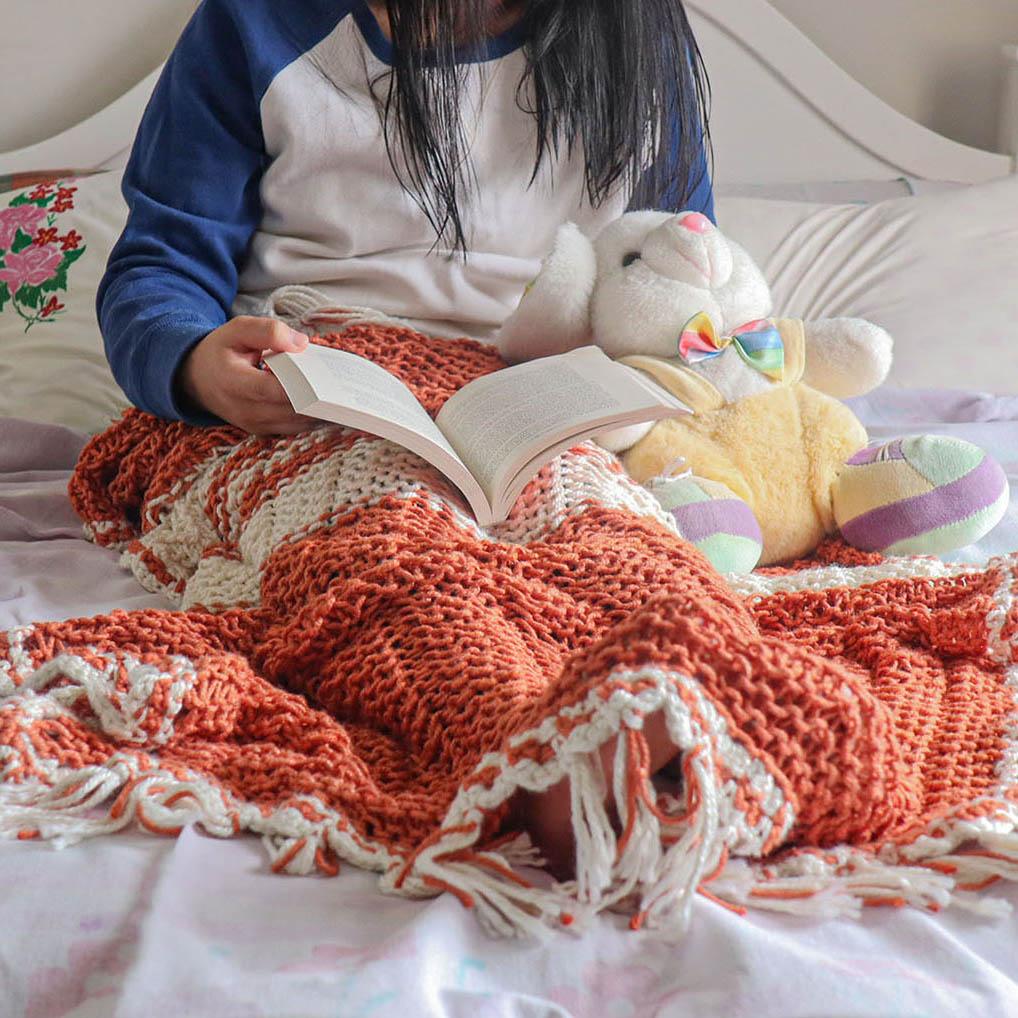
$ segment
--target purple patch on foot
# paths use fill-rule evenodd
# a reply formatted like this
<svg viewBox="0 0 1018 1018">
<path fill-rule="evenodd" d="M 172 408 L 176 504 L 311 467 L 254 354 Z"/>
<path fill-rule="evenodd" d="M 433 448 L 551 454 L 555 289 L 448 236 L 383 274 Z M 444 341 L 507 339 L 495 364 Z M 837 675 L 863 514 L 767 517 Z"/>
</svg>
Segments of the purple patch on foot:
<svg viewBox="0 0 1018 1018">
<path fill-rule="evenodd" d="M 686 540 L 695 543 L 717 534 L 725 534 L 747 538 L 762 544 L 763 540 L 759 525 L 752 511 L 745 502 L 735 498 L 700 501 L 675 508 L 671 512 L 681 533 Z"/>
<path fill-rule="evenodd" d="M 970 472 L 957 480 L 926 493 L 886 505 L 862 514 L 841 527 L 842 536 L 852 545 L 863 550 L 879 550 L 938 528 L 954 524 L 993 504 L 1002 494 L 1006 479 L 999 465 L 990 457 L 984 456 L 983 460 Z"/>
</svg>

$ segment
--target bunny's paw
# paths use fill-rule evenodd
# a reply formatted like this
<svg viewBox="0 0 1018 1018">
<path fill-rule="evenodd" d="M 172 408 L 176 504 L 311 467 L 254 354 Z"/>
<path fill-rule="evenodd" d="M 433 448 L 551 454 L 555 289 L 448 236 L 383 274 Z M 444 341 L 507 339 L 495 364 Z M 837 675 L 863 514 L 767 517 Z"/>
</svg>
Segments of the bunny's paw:
<svg viewBox="0 0 1018 1018">
<path fill-rule="evenodd" d="M 978 541 L 998 524 L 1009 502 L 1009 486 L 1005 473 L 998 463 L 981 449 L 963 440 L 942 436 L 917 436 L 868 447 L 849 460 L 833 488 L 834 515 L 845 540 L 857 548 L 895 555 L 918 554 L 939 555 Z"/>
<path fill-rule="evenodd" d="M 723 484 L 689 475 L 678 477 L 654 478 L 645 485 L 672 517 L 681 536 L 696 546 L 720 573 L 748 573 L 756 567 L 762 553 L 763 537 L 758 523 L 750 507 Z"/>
</svg>

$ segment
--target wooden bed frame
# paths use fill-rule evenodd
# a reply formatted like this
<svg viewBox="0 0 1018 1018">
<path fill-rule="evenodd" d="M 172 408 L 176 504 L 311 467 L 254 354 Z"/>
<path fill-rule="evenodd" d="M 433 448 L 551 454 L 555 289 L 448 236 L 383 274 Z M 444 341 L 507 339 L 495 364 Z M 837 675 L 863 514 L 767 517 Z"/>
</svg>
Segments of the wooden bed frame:
<svg viewBox="0 0 1018 1018">
<path fill-rule="evenodd" d="M 718 187 L 826 181 L 887 180 L 902 176 L 973 183 L 1015 173 L 1018 150 L 1018 45 L 1002 46 L 1002 95 L 998 153 L 983 151 L 945 138 L 902 115 L 852 78 L 765 0 L 685 0 L 712 79 L 713 93 L 712 129 Z M 33 146 L 0 154 L 0 174 L 54 168 L 99 169 L 122 165 L 139 119 L 158 75 L 158 68 L 117 100 L 72 128 Z"/>
</svg>

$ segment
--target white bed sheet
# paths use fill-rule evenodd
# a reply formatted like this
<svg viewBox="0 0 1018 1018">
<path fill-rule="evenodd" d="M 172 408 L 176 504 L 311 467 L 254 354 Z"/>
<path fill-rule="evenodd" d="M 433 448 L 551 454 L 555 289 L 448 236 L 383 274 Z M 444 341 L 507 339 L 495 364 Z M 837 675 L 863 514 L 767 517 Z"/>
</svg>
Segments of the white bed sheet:
<svg viewBox="0 0 1018 1018">
<path fill-rule="evenodd" d="M 157 1018 L 163 1016 L 405 1018 L 637 1018 L 723 1015 L 729 1018 L 857 1018 L 970 1015 L 1018 1018 L 1018 887 L 1007 885 L 994 893 L 1016 909 L 1008 917 L 985 921 L 953 908 L 938 917 L 914 911 L 866 910 L 861 920 L 817 922 L 757 913 L 743 919 L 706 900 L 696 902 L 691 932 L 677 945 L 626 930 L 623 918 L 602 917 L 582 936 L 555 933 L 546 944 L 492 942 L 451 896 L 418 903 L 379 895 L 372 875 L 347 868 L 335 879 L 273 876 L 254 837 L 220 841 L 188 828 L 175 842 L 129 831 L 57 852 L 46 844 L 0 842 L 0 1018 Z M 80 440 L 71 433 L 0 421 L 0 628 L 34 620 L 163 604 L 117 568 L 115 556 L 82 541 L 63 489 Z M 916 392 L 876 395 L 855 404 L 875 437 L 919 430 L 958 434 L 979 442 L 1006 464 L 1013 484 L 1018 485 L 1018 399 Z M 956 557 L 972 559 L 1018 549 L 1018 505 L 990 538 Z"/>
</svg>

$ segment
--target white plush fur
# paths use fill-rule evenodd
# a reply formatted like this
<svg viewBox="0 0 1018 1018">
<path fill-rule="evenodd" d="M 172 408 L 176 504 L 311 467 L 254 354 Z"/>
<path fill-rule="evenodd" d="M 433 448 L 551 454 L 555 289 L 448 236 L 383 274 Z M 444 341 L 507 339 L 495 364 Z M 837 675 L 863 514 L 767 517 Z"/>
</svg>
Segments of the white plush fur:
<svg viewBox="0 0 1018 1018">
<path fill-rule="evenodd" d="M 845 318 L 835 318 L 806 323 L 806 360 L 804 380 L 810 386 L 840 399 L 845 399 L 865 394 L 878 386 L 886 379 L 891 367 L 893 342 L 888 333 L 878 326 L 864 320 Z"/>
<path fill-rule="evenodd" d="M 730 335 L 741 326 L 753 320 L 770 317 L 774 310 L 770 289 L 762 273 L 746 250 L 732 240 L 726 240 L 732 254 L 733 269 L 729 279 L 715 289 L 714 296 L 723 311 L 723 319 L 720 332 L 724 335 Z"/>
<path fill-rule="evenodd" d="M 695 233 L 675 228 L 678 216 L 657 212 L 629 213 L 606 227 L 595 240 L 598 270 L 591 311 L 591 323 L 595 342 L 614 358 L 635 352 L 666 357 L 675 355 L 684 320 L 676 326 L 676 307 L 696 307 L 719 320 L 723 311 L 712 295 L 712 286 L 725 284 L 731 276 L 732 256 L 723 257 L 716 237 L 712 237 L 710 247 Z M 629 265 L 624 264 L 628 256 L 639 256 Z"/>
<path fill-rule="evenodd" d="M 509 363 L 516 363 L 567 351 L 591 343 L 590 310 L 591 299 L 597 276 L 597 262 L 593 245 L 574 223 L 566 223 L 558 231 L 553 249 L 544 261 L 539 274 L 515 311 L 503 325 L 497 337 L 498 352 Z"/>
</svg>

